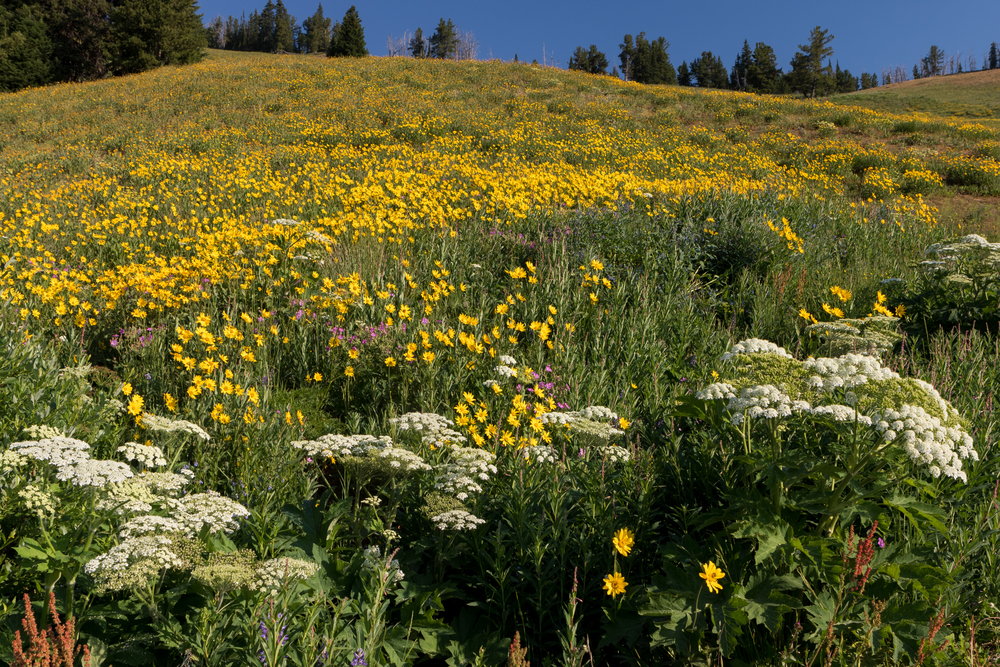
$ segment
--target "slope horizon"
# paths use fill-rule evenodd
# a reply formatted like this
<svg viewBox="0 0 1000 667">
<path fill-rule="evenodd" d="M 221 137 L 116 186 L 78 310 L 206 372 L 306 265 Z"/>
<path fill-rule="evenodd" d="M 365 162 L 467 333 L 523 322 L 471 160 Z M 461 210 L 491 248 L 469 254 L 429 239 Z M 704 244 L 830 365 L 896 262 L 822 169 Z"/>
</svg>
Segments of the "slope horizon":
<svg viewBox="0 0 1000 667">
<path fill-rule="evenodd" d="M 948 56 L 960 55 L 965 70 L 971 53 L 980 69 L 991 42 L 1000 41 L 1000 20 L 1000 9 L 994 4 L 976 0 L 962 12 L 942 15 L 930 2 L 870 4 L 853 0 L 835 5 L 807 6 L 783 0 L 749 13 L 746 4 L 725 0 L 713 8 L 709 24 L 703 11 L 694 5 L 667 7 L 644 0 L 609 14 L 605 5 L 589 1 L 570 6 L 560 3 L 538 4 L 519 1 L 498 6 L 448 1 L 408 3 L 356 0 L 370 54 L 385 56 L 387 36 L 397 38 L 420 27 L 430 35 L 440 18 L 451 18 L 460 31 L 473 33 L 479 44 L 478 59 L 535 60 L 565 68 L 575 47 L 594 44 L 616 65 L 622 36 L 645 31 L 648 38 L 665 37 L 670 44 L 669 56 L 675 67 L 710 50 L 730 68 L 744 41 L 763 42 L 773 47 L 780 65 L 786 72 L 798 45 L 808 42 L 809 31 L 818 24 L 833 34 L 834 61 L 858 76 L 863 72 L 876 73 L 899 66 L 909 72 L 934 44 Z M 255 5 L 244 0 L 204 0 L 199 3 L 204 24 L 216 16 L 239 16 L 262 8 L 266 0 Z M 316 12 L 317 0 L 287 0 L 286 9 L 300 21 Z M 339 21 L 349 5 L 345 3 L 325 3 L 324 15 Z M 970 16 L 983 18 L 970 23 Z"/>
</svg>

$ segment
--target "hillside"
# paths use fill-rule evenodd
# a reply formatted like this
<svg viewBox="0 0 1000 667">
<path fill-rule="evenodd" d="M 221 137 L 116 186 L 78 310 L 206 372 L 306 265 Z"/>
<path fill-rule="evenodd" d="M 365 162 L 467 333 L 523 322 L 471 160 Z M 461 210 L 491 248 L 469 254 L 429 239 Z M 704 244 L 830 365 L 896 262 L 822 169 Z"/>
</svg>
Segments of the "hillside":
<svg viewBox="0 0 1000 667">
<path fill-rule="evenodd" d="M 996 216 L 1000 184 L 1000 134 L 996 129 L 916 113 L 894 114 L 832 103 L 630 83 L 531 65 L 379 58 L 345 59 L 214 52 L 203 63 L 85 84 L 58 85 L 0 97 L 0 664 L 21 664 L 49 648 L 24 615 L 69 619 L 59 649 L 70 664 L 75 643 L 88 645 L 95 665 L 507 665 L 814 664 L 823 653 L 846 664 L 992 664 L 1000 648 L 997 489 L 997 251 Z"/>
<path fill-rule="evenodd" d="M 839 104 L 859 106 L 882 112 L 901 113 L 917 112 L 931 114 L 944 118 L 970 120 L 988 124 L 992 127 L 1000 127 L 1000 69 L 913 80 L 834 97 L 832 101 Z"/>
</svg>

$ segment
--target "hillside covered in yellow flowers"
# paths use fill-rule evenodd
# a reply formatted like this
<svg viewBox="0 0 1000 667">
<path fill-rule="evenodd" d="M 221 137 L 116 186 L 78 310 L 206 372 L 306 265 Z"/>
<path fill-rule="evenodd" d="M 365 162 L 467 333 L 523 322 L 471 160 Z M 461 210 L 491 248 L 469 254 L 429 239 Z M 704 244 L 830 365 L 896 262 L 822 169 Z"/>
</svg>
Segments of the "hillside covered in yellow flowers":
<svg viewBox="0 0 1000 667">
<path fill-rule="evenodd" d="M 368 237 L 403 248 L 415 234 L 464 231 L 472 225 L 518 225 L 535 216 L 632 204 L 654 215 L 669 211 L 678 198 L 718 192 L 798 198 L 844 196 L 858 202 L 880 201 L 933 225 L 935 212 L 920 198 L 952 188 L 990 195 L 1000 194 L 997 132 L 977 126 L 882 114 L 825 103 L 625 83 L 603 77 L 495 62 L 431 63 L 400 59 L 337 60 L 214 52 L 201 64 L 82 85 L 66 84 L 0 96 L 0 236 L 5 270 L 0 297 L 43 317 L 96 321 L 107 311 L 124 308 L 136 318 L 197 299 L 204 284 L 243 274 L 245 281 L 266 280 L 268 257 L 284 251 L 267 222 L 277 218 L 302 219 L 332 244 Z"/>
</svg>

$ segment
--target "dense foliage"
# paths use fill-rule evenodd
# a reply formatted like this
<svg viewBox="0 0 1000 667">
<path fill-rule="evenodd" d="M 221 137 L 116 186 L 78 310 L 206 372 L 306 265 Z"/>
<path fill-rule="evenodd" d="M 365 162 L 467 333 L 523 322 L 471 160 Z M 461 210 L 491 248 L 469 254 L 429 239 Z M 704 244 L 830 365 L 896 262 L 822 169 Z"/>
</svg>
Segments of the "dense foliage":
<svg viewBox="0 0 1000 667">
<path fill-rule="evenodd" d="M 68 0 L 64 2 L 21 2 L 7 0 L 0 4 L 0 91 L 10 91 L 62 81 L 86 81 L 112 74 L 135 73 L 163 65 L 193 63 L 203 58 L 204 32 L 195 0 L 119 0 L 113 3 L 106 0 Z"/>
<path fill-rule="evenodd" d="M 0 120 L 14 131 L 0 139 L 0 622 L 2 656 L 90 653 L 91 664 L 524 664 L 880 664 L 984 664 L 998 653 L 997 469 L 995 393 L 1000 386 L 995 333 L 968 321 L 994 290 L 996 248 L 935 208 L 957 193 L 1000 194 L 993 129 L 883 114 L 824 103 L 640 84 L 522 65 L 376 59 L 294 58 L 214 52 L 205 63 L 79 86 L 56 86 L 0 98 Z M 454 95 L 470 79 L 481 87 L 476 95 Z M 63 639 L 50 643 L 27 619 Z"/>
</svg>

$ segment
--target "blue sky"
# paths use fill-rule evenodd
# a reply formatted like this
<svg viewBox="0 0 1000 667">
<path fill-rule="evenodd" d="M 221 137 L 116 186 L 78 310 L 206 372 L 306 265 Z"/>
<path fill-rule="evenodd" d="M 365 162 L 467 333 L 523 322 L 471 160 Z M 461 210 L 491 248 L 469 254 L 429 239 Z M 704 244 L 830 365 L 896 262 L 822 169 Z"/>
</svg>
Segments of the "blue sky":
<svg viewBox="0 0 1000 667">
<path fill-rule="evenodd" d="M 781 67 L 787 70 L 798 45 L 807 42 L 811 29 L 818 24 L 833 34 L 834 59 L 857 76 L 864 71 L 881 73 L 883 67 L 904 66 L 908 74 L 933 43 L 952 56 L 960 52 L 964 68 L 971 49 L 980 67 L 991 42 L 1000 42 L 1000 4 L 994 0 L 970 0 L 947 8 L 939 2 L 917 0 L 816 2 L 811 0 L 781 0 L 757 4 L 727 0 L 711 2 L 634 0 L 627 2 L 512 0 L 504 2 L 392 0 L 356 0 L 370 54 L 385 56 L 387 35 L 399 36 L 420 26 L 429 37 L 441 18 L 452 19 L 459 31 L 473 33 L 479 44 L 479 58 L 522 59 L 543 61 L 543 45 L 547 59 L 555 58 L 559 67 L 565 68 L 575 47 L 595 44 L 615 64 L 623 34 L 645 31 L 650 39 L 663 35 L 670 44 L 669 54 L 675 66 L 698 57 L 704 51 L 713 51 L 730 68 L 744 41 L 764 42 L 773 47 Z M 200 8 L 206 22 L 215 16 L 241 15 L 263 7 L 266 0 L 201 0 Z M 316 12 L 318 0 L 283 0 L 290 13 L 300 20 Z M 351 3 L 324 2 L 324 14 L 339 21 Z"/>
</svg>

